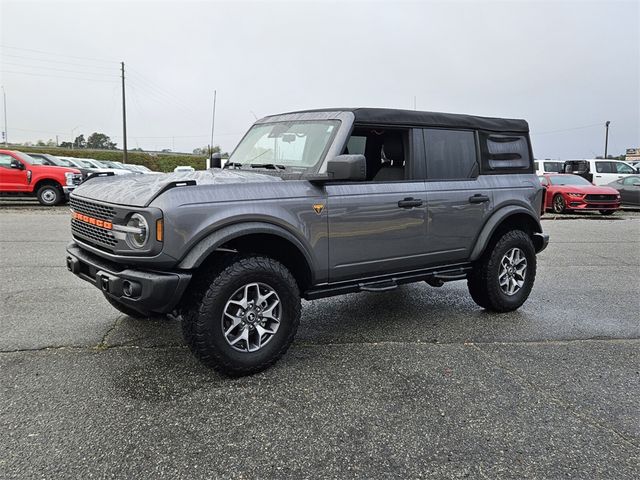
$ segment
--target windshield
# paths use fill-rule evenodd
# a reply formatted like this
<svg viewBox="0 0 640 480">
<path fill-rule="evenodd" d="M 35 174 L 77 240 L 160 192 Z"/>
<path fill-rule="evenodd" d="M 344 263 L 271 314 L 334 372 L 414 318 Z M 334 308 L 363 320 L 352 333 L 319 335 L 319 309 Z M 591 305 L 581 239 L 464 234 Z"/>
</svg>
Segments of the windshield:
<svg viewBox="0 0 640 480">
<path fill-rule="evenodd" d="M 30 164 L 35 165 L 43 165 L 43 163 L 42 159 L 34 157 L 32 157 L 22 152 L 16 151 L 17 156 L 22 160 L 25 161 Z"/>
<path fill-rule="evenodd" d="M 559 173 L 563 172 L 564 167 L 564 163 L 562 162 L 544 162 L 544 171 L 547 172 L 552 172 Z"/>
<path fill-rule="evenodd" d="M 75 165 L 70 161 L 65 159 L 57 158 L 56 157 L 55 163 L 66 167 L 74 167 L 77 165 Z"/>
<path fill-rule="evenodd" d="M 82 165 L 88 168 L 96 168 L 95 165 L 90 162 L 86 160 L 82 160 L 78 159 L 77 162 L 78 162 Z"/>
<path fill-rule="evenodd" d="M 254 125 L 239 144 L 229 159 L 228 164 L 255 165 L 255 166 L 272 164 L 287 167 L 298 167 L 307 168 L 316 165 L 323 156 L 338 128 L 340 121 L 298 121 L 278 122 Z"/>
<path fill-rule="evenodd" d="M 549 178 L 552 185 L 575 185 L 580 186 L 591 185 L 591 183 L 582 177 L 575 175 L 561 175 L 563 176 L 557 175 L 559 176 L 550 176 Z"/>
</svg>

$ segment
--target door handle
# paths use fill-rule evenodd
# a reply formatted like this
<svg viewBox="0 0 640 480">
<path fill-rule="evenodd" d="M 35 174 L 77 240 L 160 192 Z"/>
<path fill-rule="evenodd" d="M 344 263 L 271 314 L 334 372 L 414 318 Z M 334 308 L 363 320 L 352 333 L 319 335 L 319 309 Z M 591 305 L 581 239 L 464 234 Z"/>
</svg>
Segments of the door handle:
<svg viewBox="0 0 640 480">
<path fill-rule="evenodd" d="M 420 199 L 415 199 L 411 197 L 408 197 L 400 201 L 398 201 L 398 207 L 403 208 L 409 209 L 414 207 L 418 207 L 423 205 L 423 201 Z"/>
<path fill-rule="evenodd" d="M 489 202 L 490 198 L 488 196 L 481 194 L 476 194 L 470 197 L 469 198 L 469 203 L 475 204 L 478 203 L 482 203 Z"/>
</svg>

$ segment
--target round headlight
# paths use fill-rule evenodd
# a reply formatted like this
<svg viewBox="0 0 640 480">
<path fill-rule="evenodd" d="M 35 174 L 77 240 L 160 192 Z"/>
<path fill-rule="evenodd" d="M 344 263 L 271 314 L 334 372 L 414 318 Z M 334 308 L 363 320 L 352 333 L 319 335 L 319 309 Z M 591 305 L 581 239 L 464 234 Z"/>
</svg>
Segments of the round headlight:
<svg viewBox="0 0 640 480">
<path fill-rule="evenodd" d="M 137 232 L 131 232 L 127 233 L 127 238 L 129 242 L 133 247 L 138 248 L 143 248 L 146 243 L 149 236 L 149 232 L 148 223 L 142 215 L 135 213 L 137 214 L 133 214 L 127 223 L 127 227 L 131 227 L 137 229 Z"/>
</svg>

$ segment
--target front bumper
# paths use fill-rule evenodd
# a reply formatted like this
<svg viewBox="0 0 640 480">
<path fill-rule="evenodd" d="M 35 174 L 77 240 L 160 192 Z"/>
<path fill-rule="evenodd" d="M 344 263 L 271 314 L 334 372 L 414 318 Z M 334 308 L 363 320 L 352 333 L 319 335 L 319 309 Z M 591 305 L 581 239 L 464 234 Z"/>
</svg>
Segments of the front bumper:
<svg viewBox="0 0 640 480">
<path fill-rule="evenodd" d="M 63 191 L 63 192 L 68 199 L 70 193 L 76 188 L 76 185 L 68 186 L 66 185 L 62 187 Z"/>
<path fill-rule="evenodd" d="M 548 246 L 549 240 L 549 236 L 548 234 L 540 233 L 535 232 L 534 235 L 533 241 L 536 253 L 539 253 L 543 251 Z"/>
<path fill-rule="evenodd" d="M 618 210 L 620 207 L 620 200 L 612 201 L 604 201 L 590 200 L 578 199 L 570 197 L 565 197 L 567 209 L 572 210 L 585 210 L 589 211 L 608 210 Z"/>
<path fill-rule="evenodd" d="M 94 285 L 115 300 L 142 313 L 168 313 L 173 311 L 180 300 L 191 279 L 191 274 L 184 272 L 165 272 L 134 269 L 105 260 L 78 247 L 74 242 L 67 247 L 67 254 L 66 261 L 67 269 L 80 278 Z"/>
</svg>

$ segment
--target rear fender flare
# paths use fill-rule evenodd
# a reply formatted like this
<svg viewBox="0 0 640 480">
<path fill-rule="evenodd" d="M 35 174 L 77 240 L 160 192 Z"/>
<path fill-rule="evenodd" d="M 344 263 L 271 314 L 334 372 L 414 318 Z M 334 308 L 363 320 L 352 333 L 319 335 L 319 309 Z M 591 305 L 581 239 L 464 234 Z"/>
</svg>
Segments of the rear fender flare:
<svg viewBox="0 0 640 480">
<path fill-rule="evenodd" d="M 529 210 L 520 206 L 511 205 L 500 208 L 491 216 L 482 229 L 476 241 L 470 256 L 470 261 L 476 261 L 481 257 L 488 245 L 494 233 L 501 224 L 510 217 L 517 214 L 525 214 L 530 218 L 534 227 L 533 233 L 542 233 L 542 228 L 539 219 Z"/>
</svg>

